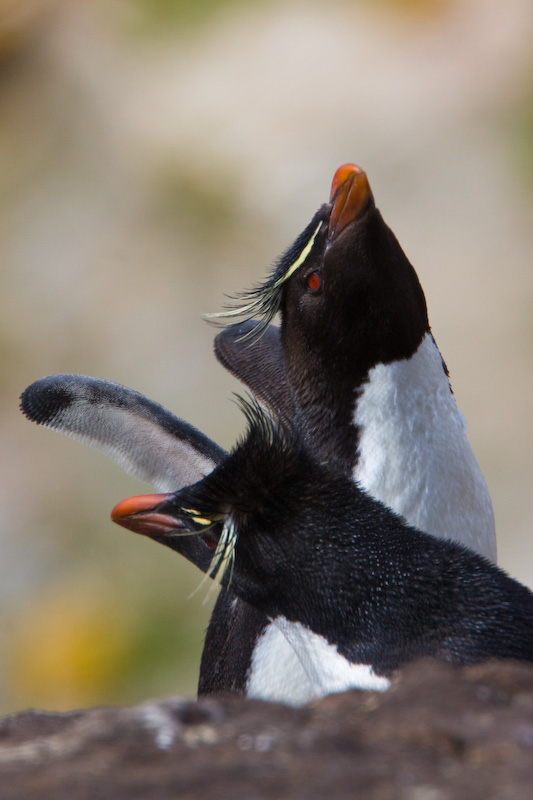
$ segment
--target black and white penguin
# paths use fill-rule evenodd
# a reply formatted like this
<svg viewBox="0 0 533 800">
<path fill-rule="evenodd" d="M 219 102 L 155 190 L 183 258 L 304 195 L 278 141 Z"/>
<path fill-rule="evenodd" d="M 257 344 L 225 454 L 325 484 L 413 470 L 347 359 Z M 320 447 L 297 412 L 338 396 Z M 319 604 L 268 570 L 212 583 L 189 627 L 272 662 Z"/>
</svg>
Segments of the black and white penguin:
<svg viewBox="0 0 533 800">
<path fill-rule="evenodd" d="M 533 662 L 533 594 L 483 557 L 455 541 L 431 536 L 407 525 L 402 518 L 361 490 L 349 477 L 328 467 L 309 450 L 299 428 L 277 422 L 255 405 L 244 405 L 250 428 L 246 438 L 206 479 L 177 493 L 136 497 L 120 502 L 111 513 L 115 522 L 173 548 L 194 531 L 214 550 L 213 571 L 234 594 L 269 618 L 294 649 L 315 697 L 356 687 L 386 690 L 395 671 L 414 658 L 430 657 L 456 665 L 474 664 L 492 658 L 511 658 Z"/>
<path fill-rule="evenodd" d="M 365 491 L 403 516 L 407 522 L 435 536 L 460 541 L 495 562 L 496 544 L 493 512 L 489 492 L 466 435 L 466 426 L 451 390 L 447 369 L 430 330 L 424 294 L 415 271 L 377 209 L 365 172 L 350 163 L 338 168 L 332 183 L 330 203 L 322 206 L 264 283 L 240 298 L 239 305 L 217 316 L 227 320 L 243 315 L 246 320 L 221 332 L 215 342 L 216 356 L 272 411 L 298 423 L 315 455 L 357 482 Z M 242 682 L 241 690 L 254 697 L 295 702 L 313 696 L 295 654 L 280 631 L 254 609 L 246 609 L 234 597 L 220 593 L 205 641 L 199 684 L 200 693 L 228 691 L 236 673 Z M 281 316 L 281 328 L 268 324 L 278 310 Z"/>
<path fill-rule="evenodd" d="M 451 390 L 447 369 L 430 330 L 424 293 L 413 267 L 376 207 L 366 174 L 354 164 L 345 164 L 336 171 L 332 184 L 330 203 L 322 206 L 264 284 L 242 296 L 241 304 L 217 317 L 246 316 L 248 321 L 228 328 L 216 338 L 215 349 L 218 359 L 276 413 L 285 412 L 307 430 L 314 453 L 351 476 L 370 494 L 395 510 L 410 523 L 431 534 L 460 541 L 495 562 L 496 544 L 493 512 L 489 492 L 466 435 L 466 425 Z M 279 309 L 281 318 L 280 330 L 268 324 Z M 267 342 L 260 355 L 256 350 L 265 331 Z"/>
</svg>

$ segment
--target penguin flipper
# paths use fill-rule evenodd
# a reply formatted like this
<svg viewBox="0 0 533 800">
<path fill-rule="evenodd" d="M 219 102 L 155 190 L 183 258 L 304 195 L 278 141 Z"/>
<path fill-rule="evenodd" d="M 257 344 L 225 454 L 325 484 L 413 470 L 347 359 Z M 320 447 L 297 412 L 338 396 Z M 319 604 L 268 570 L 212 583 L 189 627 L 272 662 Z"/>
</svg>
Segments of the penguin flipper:
<svg viewBox="0 0 533 800">
<path fill-rule="evenodd" d="M 141 394 L 114 382 L 80 375 L 59 374 L 43 378 L 30 385 L 21 395 L 21 410 L 30 420 L 63 433 L 99 450 L 109 456 L 127 472 L 155 487 L 159 491 L 172 492 L 196 482 L 210 472 L 225 457 L 225 451 L 197 429 Z"/>
<path fill-rule="evenodd" d="M 279 328 L 269 324 L 260 338 L 254 338 L 253 330 L 258 324 L 256 319 L 228 326 L 215 337 L 214 352 L 219 362 L 250 389 L 252 393 L 276 415 L 291 420 L 295 413 L 294 402 L 286 373 Z"/>
<path fill-rule="evenodd" d="M 268 618 L 259 610 L 237 597 L 230 591 L 221 587 L 206 634 L 201 661 L 198 688 L 198 695 L 203 696 L 211 694 L 232 694 L 245 695 L 255 645 L 261 634 L 269 624 Z"/>
</svg>

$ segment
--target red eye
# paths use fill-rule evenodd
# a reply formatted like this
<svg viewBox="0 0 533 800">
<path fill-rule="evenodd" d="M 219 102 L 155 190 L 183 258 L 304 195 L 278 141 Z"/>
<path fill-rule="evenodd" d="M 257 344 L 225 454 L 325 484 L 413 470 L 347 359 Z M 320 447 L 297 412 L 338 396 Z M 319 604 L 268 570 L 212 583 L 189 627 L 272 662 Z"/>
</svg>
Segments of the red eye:
<svg viewBox="0 0 533 800">
<path fill-rule="evenodd" d="M 310 291 L 314 293 L 318 292 L 322 285 L 322 280 L 321 275 L 317 272 L 311 272 L 307 279 L 307 286 Z"/>
<path fill-rule="evenodd" d="M 216 538 L 209 532 L 207 532 L 202 537 L 206 545 L 211 549 L 215 549 L 217 542 Z"/>
</svg>

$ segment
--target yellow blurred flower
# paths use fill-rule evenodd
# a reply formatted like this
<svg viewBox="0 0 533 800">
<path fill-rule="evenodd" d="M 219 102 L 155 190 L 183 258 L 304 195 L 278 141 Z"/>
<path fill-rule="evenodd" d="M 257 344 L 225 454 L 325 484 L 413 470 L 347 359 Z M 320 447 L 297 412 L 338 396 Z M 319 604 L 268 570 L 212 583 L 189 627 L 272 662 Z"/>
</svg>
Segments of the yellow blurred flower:
<svg viewBox="0 0 533 800">
<path fill-rule="evenodd" d="M 13 708 L 33 706 L 62 710 L 113 701 L 112 690 L 119 682 L 128 654 L 131 649 L 132 630 L 122 614 L 116 610 L 116 598 L 89 593 L 74 586 L 67 587 L 63 585 L 52 592 L 34 599 L 32 604 L 17 615 L 16 625 L 10 641 L 10 651 L 7 656 L 6 671 L 7 684 L 12 694 L 8 701 Z"/>
</svg>

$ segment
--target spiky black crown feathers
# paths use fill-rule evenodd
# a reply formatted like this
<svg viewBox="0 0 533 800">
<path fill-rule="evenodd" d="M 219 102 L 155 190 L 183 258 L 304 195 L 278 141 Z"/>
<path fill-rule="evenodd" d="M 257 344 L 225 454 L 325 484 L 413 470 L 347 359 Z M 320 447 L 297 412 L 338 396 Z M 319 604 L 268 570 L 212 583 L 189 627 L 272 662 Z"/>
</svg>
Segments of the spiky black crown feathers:
<svg viewBox="0 0 533 800">
<path fill-rule="evenodd" d="M 253 397 L 243 398 L 237 395 L 237 401 L 247 420 L 247 429 L 235 448 L 217 468 L 200 482 L 179 492 L 179 500 L 185 506 L 191 506 L 210 519 L 232 516 L 244 522 L 253 514 L 276 511 L 278 504 L 285 503 L 288 496 L 296 495 L 305 502 L 305 489 L 304 485 L 314 473 L 318 466 L 308 453 L 301 433 L 292 425 L 269 413 Z"/>
</svg>

